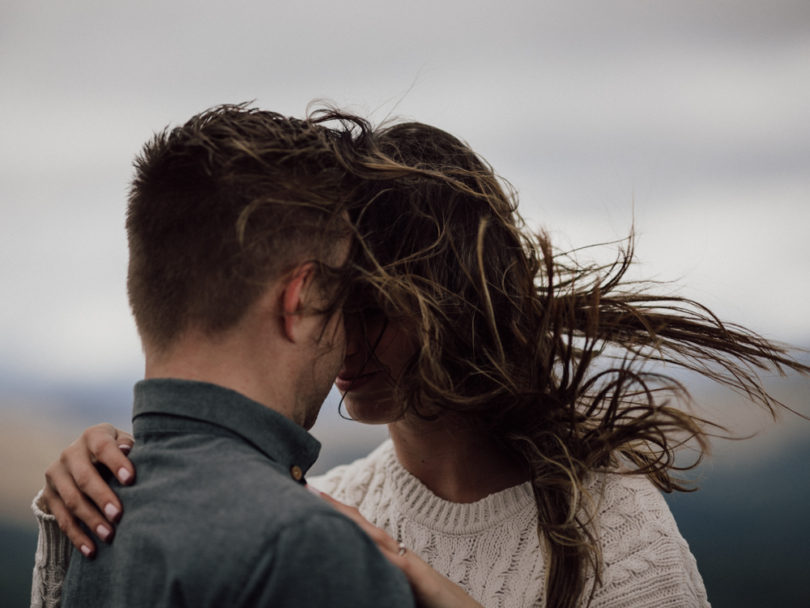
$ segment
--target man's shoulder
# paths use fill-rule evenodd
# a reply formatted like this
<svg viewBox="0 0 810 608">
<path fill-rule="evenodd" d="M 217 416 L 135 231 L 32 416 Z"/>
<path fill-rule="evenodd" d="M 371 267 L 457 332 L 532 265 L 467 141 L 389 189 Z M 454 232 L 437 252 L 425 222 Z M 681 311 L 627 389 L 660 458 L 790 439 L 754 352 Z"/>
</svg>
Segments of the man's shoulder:
<svg viewBox="0 0 810 608">
<path fill-rule="evenodd" d="M 193 438 L 182 437 L 176 442 L 164 441 L 142 447 L 142 451 L 133 450 L 132 458 L 138 472 L 137 484 L 119 490 L 128 519 L 149 518 L 159 509 L 181 529 L 205 528 L 209 520 L 217 519 L 216 530 L 227 530 L 232 526 L 247 526 L 265 536 L 272 534 L 274 528 L 285 525 L 291 520 L 329 514 L 332 509 L 311 493 L 299 482 L 301 471 L 297 464 L 283 465 L 268 458 L 252 446 L 226 436 L 200 439 L 195 445 Z"/>
<path fill-rule="evenodd" d="M 253 577 L 257 577 L 255 585 L 246 582 L 245 589 L 255 588 L 258 596 L 271 598 L 280 605 L 319 605 L 365 607 L 384 605 L 409 607 L 413 605 L 412 593 L 404 574 L 387 561 L 371 539 L 354 523 L 327 505 L 327 511 L 314 510 L 309 517 L 299 517 L 279 529 L 255 562 Z M 251 596 L 247 605 L 259 605 L 263 603 Z"/>
<path fill-rule="evenodd" d="M 138 478 L 135 485 L 120 489 L 125 511 L 114 542 L 101 548 L 96 563 L 88 563 L 93 581 L 122 576 L 120 589 L 100 589 L 95 585 L 80 591 L 112 601 L 130 594 L 143 595 L 147 587 L 152 589 L 147 595 L 158 604 L 175 601 L 165 593 L 178 593 L 196 605 L 333 605 L 372 606 L 381 594 L 392 599 L 391 606 L 411 605 L 407 582 L 383 557 L 361 529 L 293 479 L 294 472 L 286 471 L 275 463 L 252 456 L 250 450 L 236 452 L 240 459 L 222 453 L 216 463 L 194 467 L 183 466 L 183 455 L 168 455 L 146 450 L 138 467 Z M 78 595 L 79 604 L 89 596 Z M 83 567 L 87 560 L 76 559 Z"/>
<path fill-rule="evenodd" d="M 356 524 L 343 516 L 322 499 L 276 471 L 257 481 L 254 488 L 235 487 L 220 496 L 212 495 L 209 504 L 179 523 L 177 528 L 146 534 L 171 556 L 177 586 L 211 586 L 228 596 L 227 604 L 245 606 L 290 605 L 376 606 L 380 596 L 386 597 L 392 606 L 410 606 L 410 591 L 405 577 L 386 561 L 374 544 Z M 177 536 L 172 542 L 165 535 L 171 533 Z M 207 592 L 200 590 L 192 592 L 206 597 Z"/>
</svg>

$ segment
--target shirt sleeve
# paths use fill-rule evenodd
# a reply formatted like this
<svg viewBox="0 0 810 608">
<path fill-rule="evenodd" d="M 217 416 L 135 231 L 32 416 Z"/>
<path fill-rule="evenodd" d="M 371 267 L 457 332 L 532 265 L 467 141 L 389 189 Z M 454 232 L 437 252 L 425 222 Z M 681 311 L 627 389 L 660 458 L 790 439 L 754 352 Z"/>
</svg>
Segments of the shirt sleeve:
<svg viewBox="0 0 810 608">
<path fill-rule="evenodd" d="M 414 601 L 405 575 L 388 562 L 375 545 L 353 522 L 336 513 L 332 515 L 321 514 L 310 518 L 304 523 L 288 526 L 275 536 L 257 559 L 255 568 L 243 587 L 244 593 L 239 606 L 319 606 L 365 608 L 384 606 L 395 608 L 413 608 Z"/>
<path fill-rule="evenodd" d="M 61 603 L 61 591 L 69 561 L 72 547 L 69 541 L 59 528 L 54 516 L 45 512 L 41 503 L 42 490 L 36 496 L 32 504 L 32 510 L 38 523 L 38 536 L 37 547 L 34 559 L 31 596 L 31 608 L 58 608 Z"/>
</svg>

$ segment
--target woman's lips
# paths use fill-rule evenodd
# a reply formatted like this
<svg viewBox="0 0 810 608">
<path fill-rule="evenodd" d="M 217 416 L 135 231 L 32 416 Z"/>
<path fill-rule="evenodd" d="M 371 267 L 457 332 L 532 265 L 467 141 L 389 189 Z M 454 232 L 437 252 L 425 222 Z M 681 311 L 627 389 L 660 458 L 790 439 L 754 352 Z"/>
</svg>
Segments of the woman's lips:
<svg viewBox="0 0 810 608">
<path fill-rule="evenodd" d="M 371 380 L 377 373 L 376 371 L 357 375 L 359 376 L 351 376 L 348 374 L 339 374 L 335 380 L 335 385 L 339 391 L 344 392 L 357 389 Z"/>
</svg>

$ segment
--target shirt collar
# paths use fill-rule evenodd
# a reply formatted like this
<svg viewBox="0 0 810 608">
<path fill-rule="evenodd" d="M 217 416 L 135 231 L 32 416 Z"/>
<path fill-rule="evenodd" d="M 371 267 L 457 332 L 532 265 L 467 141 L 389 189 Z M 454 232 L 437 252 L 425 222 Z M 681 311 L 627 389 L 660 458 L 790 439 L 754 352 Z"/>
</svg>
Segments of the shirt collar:
<svg viewBox="0 0 810 608">
<path fill-rule="evenodd" d="M 288 468 L 298 466 L 305 473 L 316 460 L 320 450 L 320 443 L 302 427 L 279 413 L 230 389 L 210 383 L 173 379 L 151 379 L 138 382 L 134 389 L 133 426 L 135 433 L 143 431 L 160 430 L 160 420 L 151 418 L 148 414 L 162 414 L 190 420 L 201 421 L 222 427 L 240 436 L 271 459 Z M 182 429 L 182 420 L 176 420 L 172 427 Z"/>
</svg>

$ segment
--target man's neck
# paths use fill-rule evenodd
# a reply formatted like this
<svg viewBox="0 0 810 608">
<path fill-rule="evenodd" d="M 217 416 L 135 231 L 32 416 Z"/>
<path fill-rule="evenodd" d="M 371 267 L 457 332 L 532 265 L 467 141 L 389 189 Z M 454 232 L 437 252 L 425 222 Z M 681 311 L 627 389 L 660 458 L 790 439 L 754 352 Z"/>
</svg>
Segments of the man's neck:
<svg viewBox="0 0 810 608">
<path fill-rule="evenodd" d="M 187 334 L 163 351 L 145 348 L 146 356 L 145 379 L 170 378 L 211 383 L 233 390 L 283 415 L 300 424 L 296 417 L 293 391 L 288 382 L 289 374 L 285 368 L 283 356 L 268 360 L 274 356 L 270 347 L 259 353 L 244 341 L 226 336 L 215 339 L 200 334 Z M 274 369 L 277 373 L 269 374 L 267 369 Z"/>
</svg>

